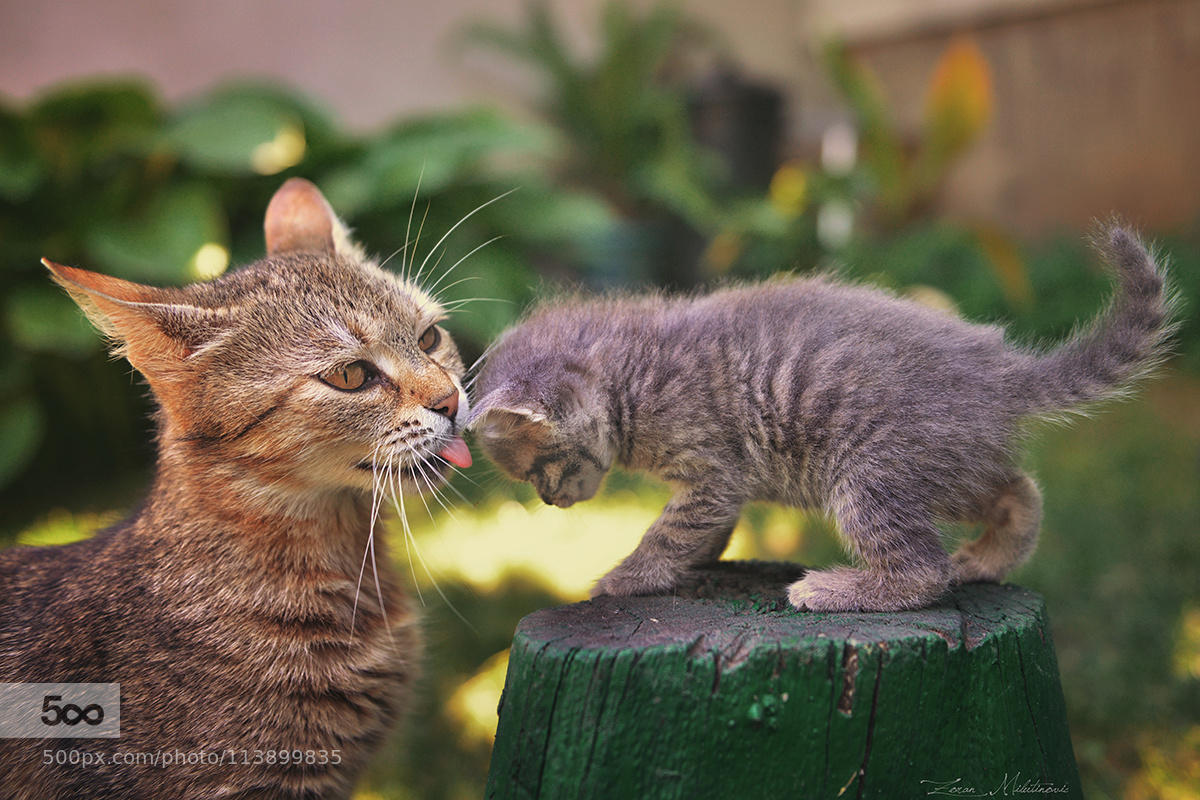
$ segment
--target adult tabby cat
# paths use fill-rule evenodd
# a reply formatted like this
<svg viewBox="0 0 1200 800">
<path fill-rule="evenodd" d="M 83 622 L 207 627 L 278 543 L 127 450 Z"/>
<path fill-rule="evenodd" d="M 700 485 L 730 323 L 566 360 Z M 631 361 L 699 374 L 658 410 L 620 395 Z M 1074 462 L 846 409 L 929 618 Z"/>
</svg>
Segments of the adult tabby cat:
<svg viewBox="0 0 1200 800">
<path fill-rule="evenodd" d="M 0 682 L 120 682 L 120 739 L 38 740 L 0 739 L 0 796 L 7 798 L 147 798 L 343 798 L 406 706 L 421 650 L 417 620 L 383 555 L 366 568 L 368 591 L 358 588 L 374 535 L 378 496 L 385 488 L 419 492 L 451 463 L 470 463 L 458 426 L 466 407 L 459 354 L 439 325 L 444 313 L 430 296 L 363 257 L 314 185 L 292 178 L 275 194 L 265 215 L 267 258 L 209 283 L 163 290 L 46 262 L 53 275 L 147 380 L 158 403 L 158 463 L 150 495 L 133 517 L 83 542 L 56 548 L 18 548 L 0 552 Z M 92 766 L 45 764 L 46 749 L 84 751 Z M 140 763 L 124 754 L 170 753 L 171 765 Z"/>
<path fill-rule="evenodd" d="M 1035 483 L 1016 467 L 1016 443 L 1022 418 L 1050 415 L 1116 394 L 1163 358 L 1169 328 L 1162 273 L 1134 235 L 1116 226 L 1104 233 L 1102 249 L 1119 275 L 1120 289 L 1110 309 L 1090 327 L 1047 354 L 1005 343 L 1002 328 L 979 325 L 864 287 L 842 285 L 826 279 L 780 280 L 687 298 L 652 296 L 569 301 L 544 305 L 497 341 L 476 382 L 477 406 L 470 421 L 486 453 L 515 479 L 531 481 L 544 501 L 562 507 L 592 497 L 613 462 L 654 473 L 675 485 L 677 492 L 634 551 L 596 584 L 593 594 L 632 595 L 668 592 L 688 568 L 719 557 L 746 501 L 767 500 L 828 511 L 863 568 L 811 571 L 787 589 L 792 606 L 818 611 L 914 609 L 936 601 L 953 581 L 997 581 L 1030 556 L 1038 535 L 1042 502 Z M 940 544 L 936 520 L 983 521 L 984 535 L 948 556 Z"/>
</svg>

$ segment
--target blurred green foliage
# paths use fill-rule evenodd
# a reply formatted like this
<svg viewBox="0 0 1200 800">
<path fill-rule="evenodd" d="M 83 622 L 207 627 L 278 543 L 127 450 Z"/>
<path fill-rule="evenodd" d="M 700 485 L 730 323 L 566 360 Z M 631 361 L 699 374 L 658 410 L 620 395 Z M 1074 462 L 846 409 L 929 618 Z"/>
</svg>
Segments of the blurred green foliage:
<svg viewBox="0 0 1200 800">
<path fill-rule="evenodd" d="M 529 3 L 524 21 L 513 28 L 485 22 L 471 25 L 462 31 L 461 45 L 496 51 L 533 70 L 540 83 L 540 95 L 531 102 L 566 144 L 553 170 L 558 181 L 602 196 L 620 217 L 620 229 L 608 240 L 613 247 L 592 264 L 598 283 L 626 286 L 633 283 L 688 289 L 717 274 L 762 275 L 777 271 L 781 264 L 811 265 L 819 255 L 811 216 L 802 216 L 803 204 L 781 204 L 776 196 L 735 186 L 728 161 L 695 141 L 691 107 L 704 96 L 698 88 L 713 64 L 735 63 L 718 31 L 700 25 L 674 5 L 656 3 L 641 11 L 622 0 L 611 0 L 602 7 L 597 24 L 598 51 L 589 58 L 570 49 L 548 2 Z M 819 200 L 829 183 L 816 174 L 808 193 Z"/>
<path fill-rule="evenodd" d="M 949 42 L 929 82 L 925 112 L 920 131 L 915 135 L 903 133 L 897 124 L 877 78 L 866 65 L 854 57 L 842 42 L 834 41 L 826 47 L 825 58 L 830 76 L 852 113 L 861 139 L 862 159 L 856 176 L 865 180 L 865 188 L 877 221 L 892 227 L 917 219 L 924 213 L 952 164 L 976 141 L 990 118 L 993 102 L 990 70 L 983 55 L 971 37 L 961 36 Z"/>
<path fill-rule="evenodd" d="M 599 53 L 588 60 L 569 49 L 547 2 L 529 4 L 523 30 L 478 22 L 464 30 L 465 43 L 496 49 L 535 68 L 544 85 L 540 105 L 547 118 L 563 132 L 570 145 L 561 165 L 563 179 L 593 187 L 629 218 L 644 218 L 666 210 L 702 230 L 712 224 L 717 211 L 712 187 L 720 165 L 697 147 L 690 129 L 682 67 L 691 51 L 716 48 L 714 35 L 672 6 L 656 5 L 641 14 L 622 1 L 604 5 L 599 22 Z"/>
</svg>

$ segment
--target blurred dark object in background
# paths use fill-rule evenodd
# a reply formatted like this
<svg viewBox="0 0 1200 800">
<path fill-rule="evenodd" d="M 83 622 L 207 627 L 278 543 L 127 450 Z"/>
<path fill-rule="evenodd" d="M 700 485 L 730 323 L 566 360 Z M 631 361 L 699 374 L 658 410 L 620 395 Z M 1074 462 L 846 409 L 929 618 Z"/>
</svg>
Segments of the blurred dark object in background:
<svg viewBox="0 0 1200 800">
<path fill-rule="evenodd" d="M 689 94 L 688 109 L 692 132 L 699 145 L 719 155 L 726 169 L 725 182 L 731 191 L 749 194 L 761 194 L 766 191 L 782 159 L 784 136 L 783 94 L 775 87 L 746 78 L 730 65 L 722 65 L 717 71 L 704 80 Z"/>
</svg>

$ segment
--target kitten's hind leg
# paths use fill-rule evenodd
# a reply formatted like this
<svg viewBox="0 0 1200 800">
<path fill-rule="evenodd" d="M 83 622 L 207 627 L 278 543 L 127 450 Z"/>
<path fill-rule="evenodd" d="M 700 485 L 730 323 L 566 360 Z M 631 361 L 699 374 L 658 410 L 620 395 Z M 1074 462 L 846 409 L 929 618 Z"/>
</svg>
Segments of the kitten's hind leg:
<svg viewBox="0 0 1200 800">
<path fill-rule="evenodd" d="M 874 484 L 857 487 L 847 483 L 836 492 L 832 504 L 835 517 L 852 550 L 864 564 L 864 569 L 840 568 L 811 571 L 788 588 L 788 600 L 795 608 L 813 611 L 895 611 L 921 608 L 933 603 L 946 592 L 951 574 L 949 558 L 939 541 L 939 533 L 930 516 L 918 503 L 903 503 L 903 494 L 894 487 L 884 487 Z"/>
<path fill-rule="evenodd" d="M 637 548 L 616 567 L 600 579 L 591 592 L 592 597 L 603 595 L 623 596 L 657 594 L 670 591 L 687 571 L 696 565 L 716 560 L 726 545 L 740 513 L 741 502 L 721 492 L 693 487 L 682 491 L 674 497 L 644 535 Z"/>
<path fill-rule="evenodd" d="M 1002 580 L 1010 571 L 1025 562 L 1035 549 L 1040 528 L 1042 503 L 1039 489 L 1028 475 L 1020 474 L 1002 488 L 990 501 L 983 518 L 987 528 L 977 540 L 965 542 L 952 556 L 953 578 L 956 583 Z"/>
</svg>

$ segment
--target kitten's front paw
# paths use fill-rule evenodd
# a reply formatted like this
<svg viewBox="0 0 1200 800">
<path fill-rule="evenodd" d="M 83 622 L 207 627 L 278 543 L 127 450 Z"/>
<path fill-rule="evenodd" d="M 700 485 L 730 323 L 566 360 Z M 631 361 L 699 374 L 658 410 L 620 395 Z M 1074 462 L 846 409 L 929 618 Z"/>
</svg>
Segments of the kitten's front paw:
<svg viewBox="0 0 1200 800">
<path fill-rule="evenodd" d="M 621 597 L 663 594 L 673 589 L 678 577 L 664 569 L 652 567 L 646 568 L 630 566 L 623 563 L 599 579 L 591 591 L 590 596 L 594 598 L 605 595 Z"/>
</svg>

